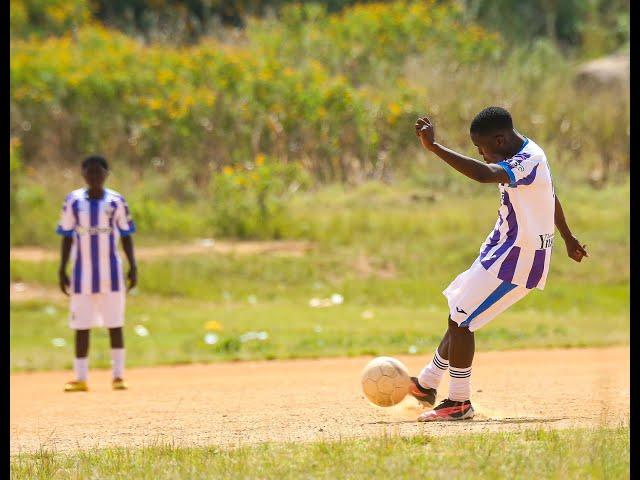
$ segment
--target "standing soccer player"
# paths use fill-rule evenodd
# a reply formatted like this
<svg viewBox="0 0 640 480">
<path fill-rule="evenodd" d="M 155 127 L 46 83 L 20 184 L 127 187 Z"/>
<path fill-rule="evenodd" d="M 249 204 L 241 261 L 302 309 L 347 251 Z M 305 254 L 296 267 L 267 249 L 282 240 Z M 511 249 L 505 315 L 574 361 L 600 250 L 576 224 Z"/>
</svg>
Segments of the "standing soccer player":
<svg viewBox="0 0 640 480">
<path fill-rule="evenodd" d="M 412 382 L 410 393 L 424 405 L 431 408 L 435 405 L 437 389 L 447 368 L 450 376 L 449 396 L 436 407 L 420 415 L 418 421 L 461 420 L 472 418 L 475 414 L 470 401 L 470 380 L 475 347 L 474 332 L 536 288 L 543 290 L 548 272 L 556 225 L 565 243 L 569 257 L 577 262 L 588 255 L 585 247 L 572 234 L 566 222 L 560 202 L 555 194 L 549 167 L 544 151 L 535 142 L 519 133 L 514 127 L 511 115 L 504 108 L 490 107 L 480 111 L 469 126 L 471 139 L 486 163 L 479 162 L 449 149 L 435 142 L 434 127 L 427 117 L 419 118 L 415 125 L 416 134 L 424 147 L 462 174 L 480 183 L 497 183 L 502 197 L 497 222 L 480 249 L 478 257 L 468 270 L 460 274 L 443 292 L 448 300 L 449 309 L 448 328 L 432 360 Z"/>
<path fill-rule="evenodd" d="M 109 328 L 113 374 L 112 388 L 116 390 L 124 390 L 128 387 L 123 380 L 125 355 L 123 333 L 125 306 L 125 288 L 123 270 L 117 246 L 120 237 L 129 263 L 128 280 L 128 290 L 137 285 L 137 271 L 131 234 L 136 230 L 127 203 L 120 193 L 104 188 L 109 171 L 108 163 L 102 156 L 88 156 L 82 163 L 82 175 L 88 187 L 73 191 L 65 199 L 57 231 L 62 237 L 59 283 L 61 289 L 70 299 L 69 325 L 75 332 L 75 354 L 74 367 L 76 379 L 65 385 L 65 392 L 87 391 L 89 336 L 90 328 L 103 326 Z M 66 267 L 70 256 L 73 266 L 70 280 L 67 274 Z"/>
</svg>

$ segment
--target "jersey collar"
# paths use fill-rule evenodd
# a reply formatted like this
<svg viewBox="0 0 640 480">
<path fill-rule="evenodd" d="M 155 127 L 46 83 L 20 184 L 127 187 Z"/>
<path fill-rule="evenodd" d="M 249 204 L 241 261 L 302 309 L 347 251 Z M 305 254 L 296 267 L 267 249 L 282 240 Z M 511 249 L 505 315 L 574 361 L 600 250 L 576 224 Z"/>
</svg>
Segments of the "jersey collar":
<svg viewBox="0 0 640 480">
<path fill-rule="evenodd" d="M 93 199 L 89 197 L 88 190 L 89 189 L 84 189 L 83 194 L 85 200 L 92 201 L 101 201 L 105 199 L 107 195 L 107 189 L 103 189 L 103 196 L 100 198 Z"/>
<path fill-rule="evenodd" d="M 519 151 L 517 152 L 519 153 L 524 149 L 529 142 L 529 140 L 526 136 L 525 139 Z"/>
</svg>

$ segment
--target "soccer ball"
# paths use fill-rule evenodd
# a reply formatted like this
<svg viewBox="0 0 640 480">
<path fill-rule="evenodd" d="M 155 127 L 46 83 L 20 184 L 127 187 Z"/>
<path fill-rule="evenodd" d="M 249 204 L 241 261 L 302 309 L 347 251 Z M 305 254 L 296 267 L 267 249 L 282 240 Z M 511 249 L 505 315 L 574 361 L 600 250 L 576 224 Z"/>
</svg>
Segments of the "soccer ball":
<svg viewBox="0 0 640 480">
<path fill-rule="evenodd" d="M 410 381 L 410 377 L 407 368 L 399 361 L 391 357 L 377 357 L 369 362 L 363 369 L 361 378 L 363 391 L 369 401 L 378 406 L 386 407 L 395 405 L 402 401 L 408 392 Z"/>
</svg>

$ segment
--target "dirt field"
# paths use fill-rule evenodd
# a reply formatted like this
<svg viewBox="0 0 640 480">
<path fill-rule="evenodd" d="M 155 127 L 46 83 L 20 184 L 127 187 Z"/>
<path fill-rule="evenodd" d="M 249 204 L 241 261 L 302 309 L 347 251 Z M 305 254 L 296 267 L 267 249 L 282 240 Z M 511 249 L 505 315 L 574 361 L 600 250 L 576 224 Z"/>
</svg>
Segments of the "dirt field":
<svg viewBox="0 0 640 480">
<path fill-rule="evenodd" d="M 24 373 L 11 376 L 11 453 L 32 452 L 42 447 L 63 451 L 111 446 L 137 446 L 170 442 L 177 445 L 235 445 L 267 441 L 307 441 L 379 435 L 385 433 L 412 434 L 423 432 L 435 435 L 490 430 L 508 430 L 538 427 L 562 428 L 575 425 L 616 424 L 628 418 L 630 409 L 629 347 L 601 349 L 537 350 L 480 353 L 476 355 L 472 385 L 473 400 L 477 413 L 475 420 L 458 423 L 420 424 L 414 421 L 420 410 L 412 398 L 392 408 L 379 408 L 366 403 L 360 389 L 359 374 L 368 358 L 352 358 L 234 363 L 131 369 L 126 373 L 131 389 L 124 392 L 110 391 L 109 371 L 91 371 L 90 392 L 71 394 L 62 393 L 63 383 L 71 378 L 71 372 Z M 399 357 L 412 372 L 417 372 L 430 357 L 424 356 Z M 439 389 L 446 396 L 448 378 Z"/>
</svg>

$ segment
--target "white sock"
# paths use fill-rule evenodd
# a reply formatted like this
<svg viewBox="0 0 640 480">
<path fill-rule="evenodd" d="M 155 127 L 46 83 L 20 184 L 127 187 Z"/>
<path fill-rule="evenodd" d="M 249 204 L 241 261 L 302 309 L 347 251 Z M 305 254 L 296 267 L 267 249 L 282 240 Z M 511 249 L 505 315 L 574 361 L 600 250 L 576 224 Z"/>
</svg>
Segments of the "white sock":
<svg viewBox="0 0 640 480">
<path fill-rule="evenodd" d="M 125 348 L 120 348 L 116 349 L 111 349 L 112 364 L 113 378 L 123 378 L 124 370 L 125 352 Z"/>
<path fill-rule="evenodd" d="M 79 381 L 86 381 L 88 376 L 88 357 L 82 358 L 74 358 L 74 370 L 76 374 L 76 379 Z"/>
<path fill-rule="evenodd" d="M 465 401 L 470 399 L 471 387 L 471 367 L 463 368 L 459 368 L 451 366 L 449 370 L 450 377 L 449 392 L 449 399 L 455 401 Z"/>
<path fill-rule="evenodd" d="M 433 388 L 437 389 L 445 372 L 446 372 L 449 366 L 449 361 L 442 358 L 436 349 L 435 355 L 432 360 L 421 372 L 418 378 L 418 382 L 425 388 Z"/>
</svg>

